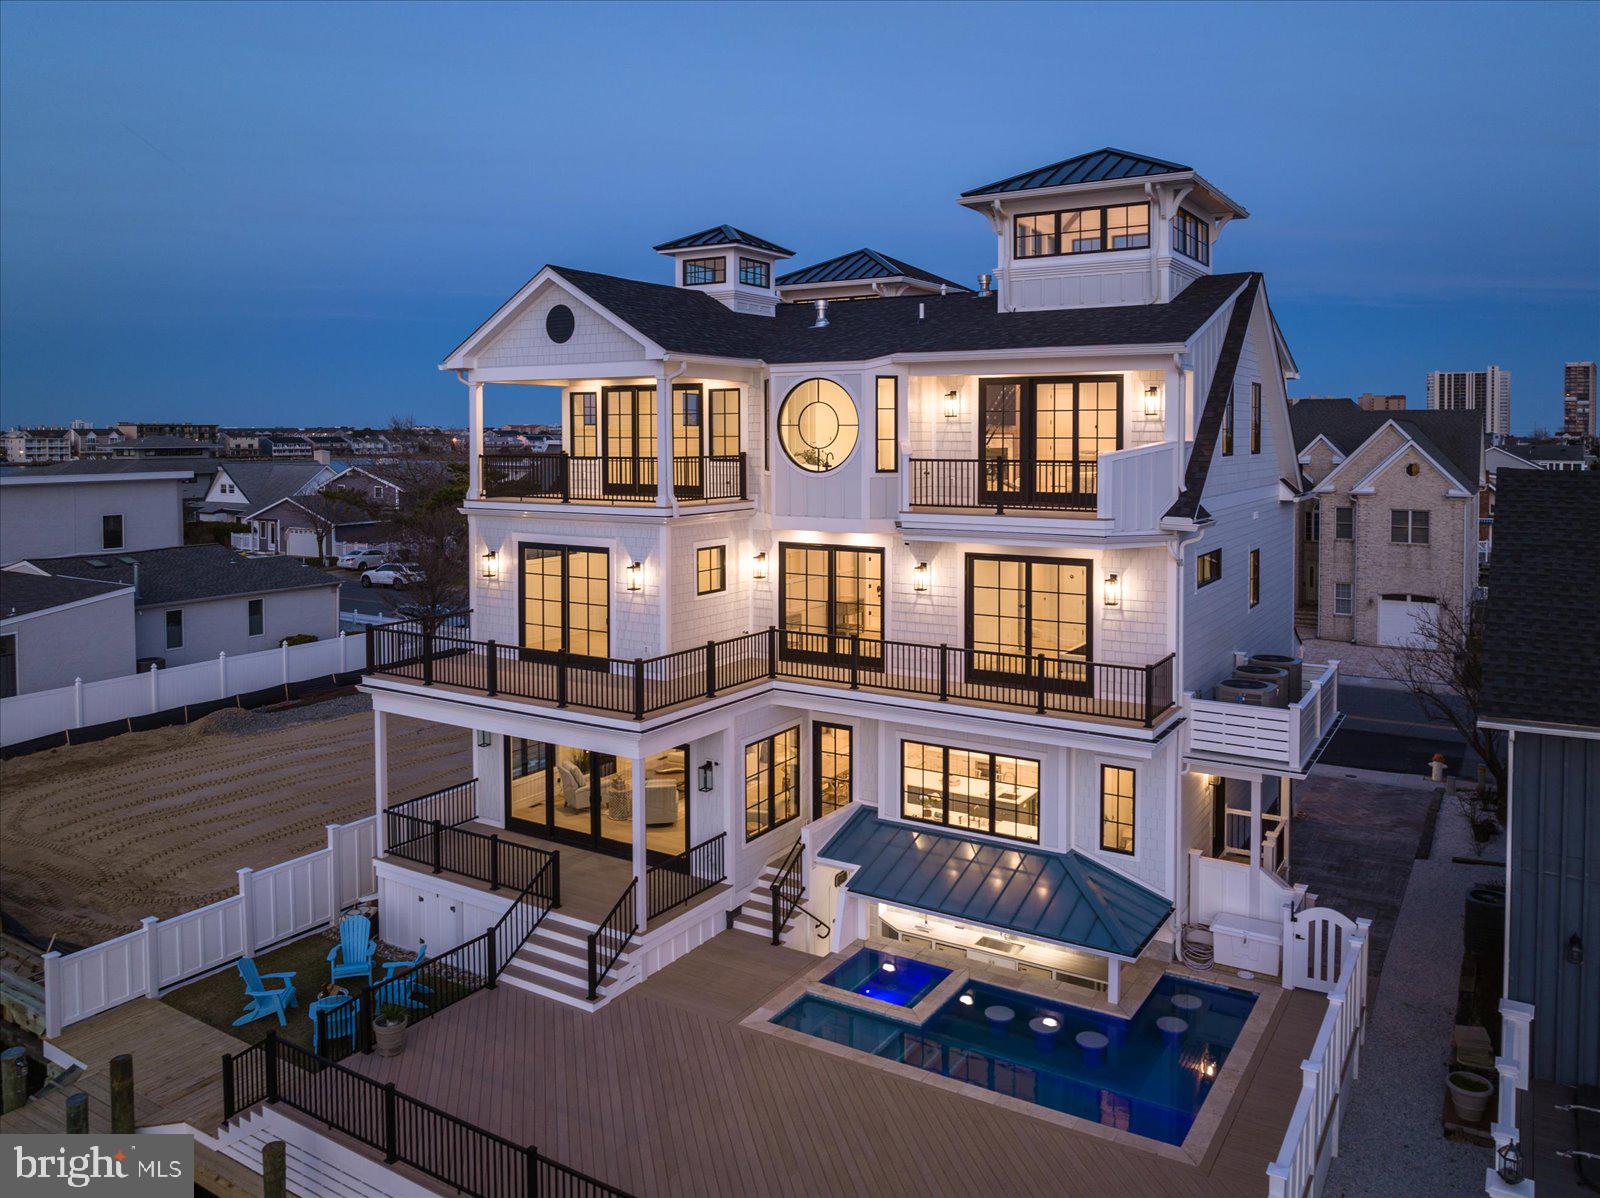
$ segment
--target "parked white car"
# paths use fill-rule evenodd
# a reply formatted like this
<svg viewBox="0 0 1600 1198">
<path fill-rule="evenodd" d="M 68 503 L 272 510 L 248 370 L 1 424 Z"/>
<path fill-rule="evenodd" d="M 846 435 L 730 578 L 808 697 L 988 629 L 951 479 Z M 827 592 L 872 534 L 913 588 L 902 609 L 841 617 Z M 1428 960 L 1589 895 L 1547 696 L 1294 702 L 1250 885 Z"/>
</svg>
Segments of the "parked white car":
<svg viewBox="0 0 1600 1198">
<path fill-rule="evenodd" d="M 404 563 L 386 562 L 362 572 L 361 583 L 362 587 L 383 586 L 401 586 L 413 584 L 421 581 L 422 575 L 413 567 Z"/>
<path fill-rule="evenodd" d="M 342 569 L 363 570 L 379 566 L 385 562 L 386 551 L 378 548 L 367 548 L 346 553 L 337 559 L 337 566 Z"/>
</svg>

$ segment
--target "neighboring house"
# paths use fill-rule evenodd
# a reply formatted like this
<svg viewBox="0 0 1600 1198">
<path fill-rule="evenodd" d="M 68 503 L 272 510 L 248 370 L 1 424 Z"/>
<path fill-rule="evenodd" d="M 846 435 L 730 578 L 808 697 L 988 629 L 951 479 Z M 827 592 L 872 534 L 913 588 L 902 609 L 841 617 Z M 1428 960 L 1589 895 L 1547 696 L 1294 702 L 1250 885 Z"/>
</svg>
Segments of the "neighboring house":
<svg viewBox="0 0 1600 1198">
<path fill-rule="evenodd" d="M 1592 458 L 1583 442 L 1538 441 L 1534 442 L 1517 442 L 1510 445 L 1514 452 L 1545 469 L 1553 471 L 1582 471 L 1588 469 Z"/>
<path fill-rule="evenodd" d="M 189 457 L 215 457 L 220 445 L 214 441 L 200 441 L 187 437 L 171 435 L 151 435 L 112 442 L 103 447 L 97 446 L 96 453 L 104 452 L 115 458 Z"/>
<path fill-rule="evenodd" d="M 276 459 L 309 459 L 314 456 L 315 448 L 309 439 L 299 436 L 273 433 L 262 435 L 259 439 L 259 446 L 261 451 Z"/>
<path fill-rule="evenodd" d="M 5 569 L 61 580 L 85 580 L 133 588 L 135 654 L 139 660 L 154 659 L 169 667 L 274 647 L 285 638 L 304 634 L 323 639 L 338 633 L 338 579 L 301 563 L 284 558 L 247 558 L 221 545 L 196 545 L 136 552 L 29 558 Z"/>
<path fill-rule="evenodd" d="M 1296 371 L 1259 273 L 1212 273 L 1213 248 L 1248 213 L 1191 167 L 1104 149 L 972 190 L 960 200 L 998 241 L 997 290 L 782 304 L 770 268 L 790 251 L 728 224 L 665 243 L 673 286 L 547 265 L 440 363 L 469 385 L 470 633 L 440 642 L 413 634 L 379 637 L 363 689 L 373 698 L 382 810 L 387 735 L 395 714 L 452 727 L 472 746 L 477 821 L 562 854 L 562 877 L 616 878 L 588 898 L 564 889 L 559 929 L 577 945 L 612 911 L 602 946 L 644 944 L 618 971 L 606 956 L 590 989 L 561 954 L 519 953 L 503 981 L 588 1008 L 730 926 L 772 939 L 770 896 L 805 893 L 806 918 L 782 908 L 775 924 L 787 944 L 822 953 L 874 935 L 1057 980 L 1115 1004 L 1135 962 L 1157 974 L 1189 949 L 1267 974 L 1309 965 L 1280 951 L 1307 895 L 1293 880 L 1288 832 L 1295 790 L 1336 720 L 1336 666 L 1268 670 L 1249 706 L 1216 693 L 1251 654 L 1293 655 L 1293 540 L 1298 471 L 1284 383 Z M 455 944 L 487 927 L 482 893 L 449 871 L 414 873 L 396 852 L 377 861 L 386 940 L 408 948 Z M 486 384 L 550 385 L 562 389 L 563 452 L 482 457 Z M 679 908 L 657 888 L 665 878 L 727 883 L 706 906 Z"/>
<path fill-rule="evenodd" d="M 60 428 L 15 428 L 5 434 L 5 456 L 7 462 L 18 464 L 32 464 L 64 461 L 70 458 L 73 452 L 72 430 Z"/>
<path fill-rule="evenodd" d="M 1460 613 L 1478 585 L 1482 435 L 1476 413 L 1449 411 L 1364 411 L 1347 399 L 1298 401 L 1291 414 L 1299 465 L 1307 486 L 1297 535 L 1296 600 L 1298 622 L 1318 638 L 1381 646 L 1410 645 L 1437 616 L 1441 603 Z"/>
<path fill-rule="evenodd" d="M 143 422 L 123 421 L 114 426 L 121 436 L 130 439 L 138 439 L 160 437 L 179 438 L 190 441 L 216 443 L 219 439 L 219 426 L 215 424 L 184 421 L 166 422 Z"/>
<path fill-rule="evenodd" d="M 351 551 L 379 543 L 387 526 L 367 509 L 329 495 L 311 494 L 286 498 L 249 513 L 243 518 L 250 526 L 250 533 L 233 535 L 233 547 L 260 553 L 279 554 L 302 559 L 336 558 Z"/>
<path fill-rule="evenodd" d="M 262 435 L 258 430 L 229 429 L 221 431 L 221 439 L 224 453 L 229 456 L 240 457 L 257 455 L 262 451 L 261 442 Z"/>
<path fill-rule="evenodd" d="M 228 460 L 222 461 L 197 513 L 201 521 L 244 521 L 251 511 L 262 509 L 292 495 L 307 494 L 317 490 L 336 475 L 327 465 L 315 461 L 249 460 Z"/>
<path fill-rule="evenodd" d="M 1499 1105 L 1493 1128 L 1496 1150 L 1517 1142 L 1529 1181 L 1510 1187 L 1490 1172 L 1485 1182 L 1491 1195 L 1578 1193 L 1577 1162 L 1556 1156 L 1561 1149 L 1596 1145 L 1572 1143 L 1574 1114 L 1557 1110 L 1574 1101 L 1600 1110 L 1600 629 L 1594 603 L 1600 587 L 1600 474 L 1518 470 L 1500 475 L 1494 572 L 1485 617 L 1480 725 L 1504 733 L 1509 773 L 1505 973 L 1499 1048 Z M 1594 1158 L 1581 1163 L 1591 1184 L 1600 1174 Z"/>
<path fill-rule="evenodd" d="M 0 564 L 31 557 L 107 551 L 134 551 L 182 545 L 184 491 L 195 482 L 194 464 L 184 461 L 79 461 L 0 471 Z"/>
<path fill-rule="evenodd" d="M 76 680 L 91 682 L 132 673 L 136 664 L 133 586 L 120 582 L 44 576 L 5 568 L 0 571 L 0 698 L 73 685 Z"/>
<path fill-rule="evenodd" d="M 1523 456 L 1508 443 L 1496 444 L 1486 435 L 1483 451 L 1484 480 L 1479 492 L 1479 555 L 1480 567 L 1487 566 L 1491 557 L 1493 544 L 1493 520 L 1499 473 L 1501 469 L 1544 469 L 1542 465 Z"/>
<path fill-rule="evenodd" d="M 370 505 L 396 509 L 400 507 L 406 489 L 399 483 L 370 467 L 362 466 L 348 466 L 324 482 L 318 484 L 317 490 L 336 490 L 361 495 L 364 502 Z"/>
</svg>

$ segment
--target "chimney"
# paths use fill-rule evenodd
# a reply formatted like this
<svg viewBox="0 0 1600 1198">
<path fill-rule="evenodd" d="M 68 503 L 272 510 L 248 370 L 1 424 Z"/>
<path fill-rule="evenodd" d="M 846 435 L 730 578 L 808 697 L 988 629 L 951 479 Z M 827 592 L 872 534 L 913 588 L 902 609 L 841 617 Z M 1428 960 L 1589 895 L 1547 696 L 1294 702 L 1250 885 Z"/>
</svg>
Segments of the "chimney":
<svg viewBox="0 0 1600 1198">
<path fill-rule="evenodd" d="M 826 299 L 819 299 L 815 301 L 816 317 L 813 328 L 823 328 L 828 326 L 827 312 L 828 302 Z"/>
<path fill-rule="evenodd" d="M 990 295 L 991 274 L 986 273 L 979 275 L 979 297 L 986 297 Z"/>
<path fill-rule="evenodd" d="M 331 450 L 319 448 L 313 451 L 312 459 L 323 465 L 331 465 Z"/>
</svg>

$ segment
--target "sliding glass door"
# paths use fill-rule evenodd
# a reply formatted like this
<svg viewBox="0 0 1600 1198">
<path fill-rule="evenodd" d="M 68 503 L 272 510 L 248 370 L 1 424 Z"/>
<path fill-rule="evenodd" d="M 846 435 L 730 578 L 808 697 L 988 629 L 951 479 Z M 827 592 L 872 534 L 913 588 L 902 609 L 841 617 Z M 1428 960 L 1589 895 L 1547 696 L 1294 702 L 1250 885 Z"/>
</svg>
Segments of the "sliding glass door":
<svg viewBox="0 0 1600 1198">
<path fill-rule="evenodd" d="M 837 664 L 848 663 L 854 651 L 865 668 L 877 668 L 882 661 L 883 617 L 883 550 L 809 545 L 781 544 L 779 596 L 782 653 L 787 659 Z"/>
<path fill-rule="evenodd" d="M 630 855 L 633 839 L 632 760 L 508 736 L 505 766 L 505 817 L 508 828 L 540 837 L 621 856 Z M 684 852 L 690 845 L 690 816 L 686 745 L 651 756 L 645 763 L 645 833 L 647 850 L 653 858 L 669 857 Z"/>
<path fill-rule="evenodd" d="M 1064 507 L 1091 506 L 1098 489 L 1098 458 L 1121 447 L 1121 379 L 1116 377 L 1065 377 L 1032 379 L 986 379 L 979 382 L 979 416 L 980 498 L 987 503 Z"/>
<path fill-rule="evenodd" d="M 1071 559 L 970 554 L 967 558 L 966 588 L 968 675 L 976 681 L 1014 682 L 1020 679 L 1043 682 L 1053 688 L 1087 690 L 1090 681 L 1085 663 L 1093 657 L 1088 598 L 1090 562 Z"/>
</svg>

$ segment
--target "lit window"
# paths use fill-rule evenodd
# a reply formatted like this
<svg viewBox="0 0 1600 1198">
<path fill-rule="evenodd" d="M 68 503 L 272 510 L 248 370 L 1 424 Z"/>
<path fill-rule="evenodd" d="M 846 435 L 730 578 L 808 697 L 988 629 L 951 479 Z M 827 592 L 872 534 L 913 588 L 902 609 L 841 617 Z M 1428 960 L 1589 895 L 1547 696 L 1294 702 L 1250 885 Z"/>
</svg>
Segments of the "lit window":
<svg viewBox="0 0 1600 1198">
<path fill-rule="evenodd" d="M 1220 436 L 1221 440 L 1220 452 L 1224 456 L 1232 456 L 1234 452 L 1234 396 L 1231 390 L 1224 409 Z"/>
<path fill-rule="evenodd" d="M 570 395 L 571 418 L 570 437 L 571 455 L 575 457 L 597 457 L 599 452 L 596 395 L 592 392 L 578 392 Z"/>
<path fill-rule="evenodd" d="M 1037 843 L 1039 839 L 1039 797 L 1040 765 L 1034 760 L 911 741 L 902 743 L 902 818 Z"/>
<path fill-rule="evenodd" d="M 725 283 L 726 260 L 723 256 L 685 260 L 683 264 L 683 281 L 685 286 L 694 286 Z"/>
<path fill-rule="evenodd" d="M 1197 558 L 1196 571 L 1196 588 L 1200 589 L 1217 581 L 1222 577 L 1222 552 L 1219 548 L 1202 554 Z"/>
<path fill-rule="evenodd" d="M 1340 616 L 1349 616 L 1353 614 L 1353 604 L 1352 587 L 1350 583 L 1339 582 L 1334 585 L 1335 599 L 1334 614 Z"/>
<path fill-rule="evenodd" d="M 1206 223 L 1186 210 L 1180 209 L 1173 220 L 1174 247 L 1177 251 L 1203 264 L 1209 265 L 1210 229 Z"/>
<path fill-rule="evenodd" d="M 736 457 L 740 452 L 741 443 L 740 422 L 740 393 L 738 389 L 714 389 L 709 393 L 710 413 L 710 452 L 713 457 Z"/>
<path fill-rule="evenodd" d="M 1249 554 L 1248 569 L 1248 606 L 1252 608 L 1260 604 L 1260 549 L 1252 549 Z"/>
<path fill-rule="evenodd" d="M 1140 203 L 1017 216 L 1014 222 L 1014 257 L 1027 258 L 1145 248 L 1149 247 L 1149 211 L 1147 203 Z"/>
<path fill-rule="evenodd" d="M 1251 382 L 1250 443 L 1250 454 L 1260 454 L 1262 445 L 1262 391 L 1260 382 Z"/>
<path fill-rule="evenodd" d="M 1135 773 L 1132 769 L 1106 765 L 1101 766 L 1101 815 L 1102 823 L 1101 848 L 1106 851 L 1132 855 L 1135 848 Z"/>
<path fill-rule="evenodd" d="M 749 258 L 739 257 L 739 283 L 764 288 L 770 286 L 770 265 L 766 262 Z"/>
<path fill-rule="evenodd" d="M 829 379 L 810 379 L 793 388 L 781 404 L 778 415 L 778 437 L 785 452 L 796 465 L 807 471 L 825 472 L 843 463 L 854 449 L 858 435 L 857 409 L 845 388 Z"/>
<path fill-rule="evenodd" d="M 726 547 L 721 545 L 698 548 L 696 559 L 697 595 L 705 595 L 717 593 L 726 590 Z"/>
<path fill-rule="evenodd" d="M 879 376 L 876 381 L 876 471 L 881 472 L 891 472 L 897 470 L 898 460 L 897 429 L 897 378 L 892 376 Z"/>
<path fill-rule="evenodd" d="M 797 817 L 799 813 L 798 782 L 798 750 L 799 728 L 795 727 L 747 745 L 745 749 L 745 767 L 746 841 L 751 840 Z"/>
</svg>

